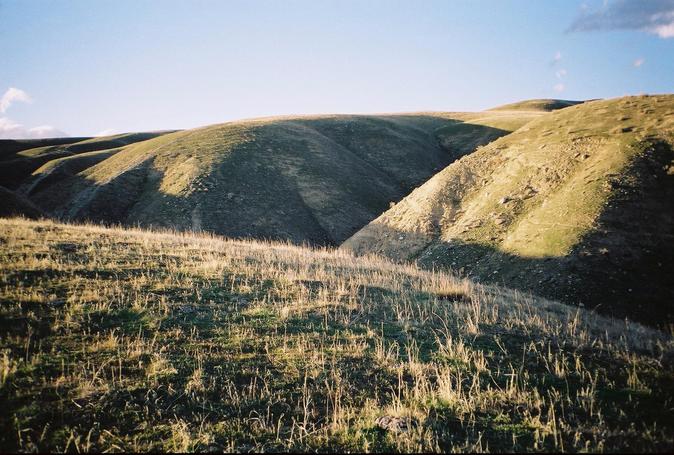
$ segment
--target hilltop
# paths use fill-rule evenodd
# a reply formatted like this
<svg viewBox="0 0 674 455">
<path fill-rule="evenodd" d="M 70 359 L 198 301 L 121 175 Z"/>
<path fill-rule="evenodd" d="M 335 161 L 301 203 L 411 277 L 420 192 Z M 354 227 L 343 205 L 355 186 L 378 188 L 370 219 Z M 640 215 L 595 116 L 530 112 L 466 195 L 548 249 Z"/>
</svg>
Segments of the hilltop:
<svg viewBox="0 0 674 455">
<path fill-rule="evenodd" d="M 671 336 L 631 322 L 605 318 L 590 312 L 491 286 L 482 286 L 455 277 L 373 257 L 357 258 L 347 252 L 254 241 L 233 241 L 205 235 L 114 229 L 2 218 L 0 228 L 0 397 L 3 407 L 0 429 L 0 451 L 457 451 L 672 451 L 674 430 L 674 342 Z"/>
<path fill-rule="evenodd" d="M 654 324 L 674 323 L 671 271 L 674 264 L 674 175 L 672 170 L 674 135 L 674 95 L 632 97 L 583 103 L 542 116 L 509 135 L 499 139 L 450 165 L 345 242 L 342 247 L 362 254 L 376 252 L 401 261 L 414 260 L 424 267 L 453 269 L 480 281 L 498 283 L 570 303 L 596 307 L 601 311 L 617 317 L 628 317 Z"/>
<path fill-rule="evenodd" d="M 183 230 L 206 231 L 233 237 L 281 239 L 320 245 L 337 245 L 451 162 L 471 152 L 477 147 L 509 133 L 542 114 L 527 112 L 485 112 L 481 113 L 424 113 L 374 116 L 346 115 L 265 118 L 233 122 L 172 133 L 105 152 L 82 154 L 44 163 L 20 186 L 20 191 L 46 212 L 64 220 L 88 220 L 129 225 L 160 226 Z"/>
</svg>

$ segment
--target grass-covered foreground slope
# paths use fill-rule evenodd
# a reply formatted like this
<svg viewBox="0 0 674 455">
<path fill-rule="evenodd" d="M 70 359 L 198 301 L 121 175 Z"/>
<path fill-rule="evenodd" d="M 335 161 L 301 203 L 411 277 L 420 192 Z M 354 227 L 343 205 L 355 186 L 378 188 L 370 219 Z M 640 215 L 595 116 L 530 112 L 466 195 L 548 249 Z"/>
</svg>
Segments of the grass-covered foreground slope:
<svg viewBox="0 0 674 455">
<path fill-rule="evenodd" d="M 674 288 L 671 277 L 674 257 L 674 95 L 596 101 L 566 108 L 538 118 L 517 131 L 450 165 L 344 243 L 344 247 L 360 253 L 377 252 L 399 260 L 417 260 L 422 266 L 458 269 L 476 279 L 527 290 L 558 300 L 595 306 L 609 314 L 659 324 L 674 323 Z"/>
<path fill-rule="evenodd" d="M 128 146 L 99 163 L 76 172 L 53 174 L 51 170 L 39 169 L 29 187 L 24 187 L 35 203 L 56 216 L 66 219 L 103 221 L 130 225 L 163 226 L 186 230 L 202 230 L 234 237 L 272 238 L 317 244 L 338 244 L 384 211 L 392 201 L 399 200 L 453 160 L 494 139 L 506 134 L 539 115 L 535 113 L 490 113 L 470 114 L 423 114 L 372 116 L 325 116 L 260 119 L 222 124 L 170 134 Z"/>
<path fill-rule="evenodd" d="M 648 328 L 498 288 L 478 286 L 443 273 L 435 273 L 374 258 L 356 258 L 343 251 L 315 250 L 280 244 L 233 241 L 191 234 L 182 235 L 5 219 L 0 224 L 0 451 L 67 451 L 216 450 L 239 451 L 305 450 L 356 451 L 525 451 L 671 451 L 674 447 L 674 370 L 672 337 Z"/>
</svg>

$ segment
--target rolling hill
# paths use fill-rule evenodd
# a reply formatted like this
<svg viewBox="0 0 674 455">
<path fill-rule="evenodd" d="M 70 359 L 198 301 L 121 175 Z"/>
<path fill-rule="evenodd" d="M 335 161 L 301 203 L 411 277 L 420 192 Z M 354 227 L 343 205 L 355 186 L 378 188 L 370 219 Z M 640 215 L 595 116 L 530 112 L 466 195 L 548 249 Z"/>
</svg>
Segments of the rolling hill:
<svg viewBox="0 0 674 455">
<path fill-rule="evenodd" d="M 21 189 L 39 207 L 57 217 L 69 220 L 90 220 L 133 225 L 170 227 L 182 230 L 202 230 L 233 237 L 281 239 L 323 245 L 337 245 L 452 161 L 544 114 L 539 112 L 486 112 L 482 113 L 429 113 L 369 116 L 325 116 L 254 119 L 177 132 L 127 146 L 114 153 L 81 155 L 43 165 Z"/>
<path fill-rule="evenodd" d="M 213 451 L 240 452 L 423 452 L 542 451 L 565 452 L 670 452 L 674 446 L 674 342 L 672 336 L 635 323 L 602 317 L 592 312 L 410 266 L 398 265 L 380 258 L 357 258 L 347 252 L 252 241 L 223 240 L 206 234 L 154 232 L 0 218 L 0 433 L 1 452 Z"/>
<path fill-rule="evenodd" d="M 361 254 L 378 253 L 401 261 L 414 260 L 425 267 L 451 268 L 480 281 L 500 283 L 566 302 L 594 307 L 616 317 L 628 317 L 654 324 L 671 324 L 674 320 L 674 289 L 671 278 L 674 257 L 674 95 L 632 97 L 584 103 L 556 111 L 532 121 L 519 130 L 488 145 L 450 165 L 345 242 L 342 247 Z"/>
<path fill-rule="evenodd" d="M 169 132 L 170 131 L 158 131 L 160 132 L 137 133 L 129 133 L 90 138 L 64 138 L 25 140 L 0 140 L 0 184 L 13 190 L 26 183 L 31 179 L 31 174 L 39 168 L 50 161 L 58 158 L 75 156 L 78 154 L 122 147 L 126 145 L 156 137 Z"/>
</svg>

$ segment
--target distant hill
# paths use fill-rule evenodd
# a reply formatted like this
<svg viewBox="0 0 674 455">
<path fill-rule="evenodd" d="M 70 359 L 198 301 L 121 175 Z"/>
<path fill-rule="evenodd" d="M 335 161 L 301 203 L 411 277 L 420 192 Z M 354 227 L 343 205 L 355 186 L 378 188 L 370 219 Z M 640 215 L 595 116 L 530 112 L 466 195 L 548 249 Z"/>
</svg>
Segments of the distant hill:
<svg viewBox="0 0 674 455">
<path fill-rule="evenodd" d="M 337 245 L 452 161 L 538 117 L 539 113 L 487 112 L 483 113 L 428 113 L 367 116 L 343 115 L 267 118 L 228 123 L 169 134 L 122 148 L 109 156 L 90 155 L 44 164 L 21 188 L 38 206 L 63 219 L 92 220 L 133 225 L 172 227 L 183 230 L 203 230 L 233 237 L 267 238 Z"/>
<path fill-rule="evenodd" d="M 535 99 L 533 100 L 527 100 L 504 105 L 489 109 L 492 111 L 510 111 L 514 110 L 523 111 L 543 111 L 547 112 L 562 109 L 583 103 L 585 101 L 577 101 L 553 99 Z"/>
<path fill-rule="evenodd" d="M 63 138 L 39 139 L 0 139 L 0 161 L 2 160 L 14 158 L 15 154 L 24 150 L 48 146 L 65 145 L 71 144 L 93 138 L 89 137 L 65 137 Z"/>
<path fill-rule="evenodd" d="M 27 140 L 8 140 L 0 141 L 0 184 L 14 190 L 26 182 L 34 171 L 46 163 L 54 159 L 89 152 L 119 147 L 146 140 L 165 134 L 172 131 L 158 131 L 160 132 L 136 133 L 128 133 L 108 136 L 89 138 L 66 138 Z"/>
<path fill-rule="evenodd" d="M 426 267 L 451 268 L 481 281 L 498 283 L 568 302 L 595 307 L 608 314 L 659 324 L 674 323 L 674 291 L 671 274 L 674 261 L 674 95 L 632 97 L 589 102 L 553 112 L 453 163 L 345 242 L 342 247 L 360 253 L 379 253 L 400 260 L 414 260 Z"/>
<path fill-rule="evenodd" d="M 29 197 L 34 193 L 51 186 L 60 181 L 73 177 L 78 173 L 108 158 L 121 150 L 121 147 L 88 152 L 84 152 L 64 157 L 51 159 L 34 171 L 30 176 L 25 178 L 23 183 L 17 191 Z"/>
</svg>

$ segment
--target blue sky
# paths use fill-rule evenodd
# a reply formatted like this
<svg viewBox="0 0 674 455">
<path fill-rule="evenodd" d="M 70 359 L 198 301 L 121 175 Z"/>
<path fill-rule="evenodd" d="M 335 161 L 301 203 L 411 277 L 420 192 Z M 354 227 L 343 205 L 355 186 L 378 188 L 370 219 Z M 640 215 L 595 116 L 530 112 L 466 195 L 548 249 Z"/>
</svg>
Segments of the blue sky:
<svg viewBox="0 0 674 455">
<path fill-rule="evenodd" d="M 530 98 L 588 99 L 674 91 L 674 0 L 511 0 L 426 0 L 404 1 L 300 0 L 268 1 L 244 0 L 199 1 L 97 0 L 0 0 L 0 137 L 43 136 L 61 133 L 77 135 L 192 127 L 250 117 L 284 114 L 393 112 L 428 110 L 479 110 L 512 101 Z"/>
</svg>

